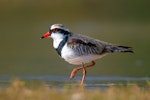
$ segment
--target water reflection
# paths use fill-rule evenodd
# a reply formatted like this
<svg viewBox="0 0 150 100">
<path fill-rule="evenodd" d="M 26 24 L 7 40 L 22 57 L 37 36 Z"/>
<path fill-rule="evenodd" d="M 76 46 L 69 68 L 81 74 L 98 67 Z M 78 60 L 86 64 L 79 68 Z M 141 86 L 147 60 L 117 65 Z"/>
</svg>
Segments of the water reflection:
<svg viewBox="0 0 150 100">
<path fill-rule="evenodd" d="M 99 88 L 104 88 L 112 86 L 125 86 L 139 84 L 137 85 L 142 86 L 147 85 L 147 83 L 150 79 L 150 78 L 146 77 L 129 77 L 107 76 L 89 76 L 86 78 L 85 87 L 86 87 L 90 89 Z M 80 86 L 79 79 L 80 81 L 82 77 L 78 76 L 74 78 L 76 79 L 70 80 L 68 76 L 62 76 L 46 75 L 24 75 L 22 76 L 16 76 L 13 78 L 17 78 L 16 77 L 20 79 L 21 80 L 28 82 L 40 82 L 45 84 L 45 86 L 52 87 L 54 87 L 61 88 L 65 86 L 69 87 L 74 86 Z M 10 83 L 11 82 L 13 77 L 12 76 L 8 75 L 0 75 L 0 87 L 7 87 Z"/>
</svg>

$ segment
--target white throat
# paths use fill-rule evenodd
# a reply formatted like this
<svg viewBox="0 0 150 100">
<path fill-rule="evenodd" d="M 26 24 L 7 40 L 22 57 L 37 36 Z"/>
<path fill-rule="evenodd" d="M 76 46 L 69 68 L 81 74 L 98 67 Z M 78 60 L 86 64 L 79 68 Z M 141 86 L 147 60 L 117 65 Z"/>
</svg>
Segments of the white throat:
<svg viewBox="0 0 150 100">
<path fill-rule="evenodd" d="M 53 33 L 55 34 L 51 34 L 51 38 L 53 39 L 53 46 L 56 50 L 57 49 L 60 43 L 63 39 L 63 35 L 59 33 Z"/>
</svg>

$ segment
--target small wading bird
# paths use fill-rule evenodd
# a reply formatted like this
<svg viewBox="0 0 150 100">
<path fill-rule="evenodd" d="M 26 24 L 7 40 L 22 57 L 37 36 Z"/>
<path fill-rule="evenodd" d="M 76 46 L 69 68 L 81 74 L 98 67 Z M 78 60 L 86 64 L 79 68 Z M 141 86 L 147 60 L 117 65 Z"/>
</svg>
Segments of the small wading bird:
<svg viewBox="0 0 150 100">
<path fill-rule="evenodd" d="M 85 36 L 78 34 L 72 33 L 71 31 L 61 24 L 55 24 L 49 27 L 49 31 L 42 36 L 41 39 L 45 38 L 50 37 L 53 39 L 53 46 L 56 50 L 59 55 L 64 59 L 71 64 L 78 65 L 83 65 L 80 67 L 76 68 L 75 67 L 71 73 L 70 78 L 70 79 L 74 78 L 77 72 L 78 71 L 82 69 L 83 69 L 83 75 L 81 83 L 81 85 L 84 85 L 84 81 L 86 76 L 86 68 L 94 66 L 95 64 L 94 60 L 99 59 L 97 58 L 101 58 L 104 56 L 109 53 L 124 52 L 129 52 L 133 53 L 132 49 L 131 47 L 123 46 L 119 46 L 115 45 L 105 42 L 95 39 Z M 85 65 L 86 63 L 92 63 L 86 66 Z"/>
</svg>

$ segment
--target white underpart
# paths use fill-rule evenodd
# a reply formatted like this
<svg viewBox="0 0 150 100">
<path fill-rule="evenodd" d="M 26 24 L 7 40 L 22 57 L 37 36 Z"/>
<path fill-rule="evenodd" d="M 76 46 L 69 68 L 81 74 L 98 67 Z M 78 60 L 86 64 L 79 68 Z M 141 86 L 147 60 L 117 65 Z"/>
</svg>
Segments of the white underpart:
<svg viewBox="0 0 150 100">
<path fill-rule="evenodd" d="M 83 63 L 88 63 L 99 58 L 103 57 L 105 54 L 103 55 L 94 55 L 90 54 L 81 56 L 78 56 L 71 48 L 67 47 L 67 44 L 65 44 L 62 50 L 61 54 L 62 58 L 63 58 L 68 62 L 71 64 L 77 65 L 81 65 Z"/>
<path fill-rule="evenodd" d="M 53 33 L 52 35 L 51 33 L 51 38 L 53 38 L 53 46 L 55 49 L 58 48 L 58 47 L 60 43 L 63 39 L 63 35 L 62 35 L 59 33 Z"/>
<path fill-rule="evenodd" d="M 77 55 L 78 53 L 73 50 L 73 49 L 68 47 L 66 43 L 62 49 L 61 53 L 61 57 L 64 59 L 66 59 L 64 60 L 70 63 L 70 64 L 79 65 L 83 63 L 88 63 L 99 58 L 103 57 L 105 54 L 101 55 L 91 54 L 79 56 Z M 60 43 L 63 39 L 63 35 L 59 33 L 53 33 L 53 35 L 52 33 L 50 37 L 53 39 L 53 46 L 56 50 L 57 49 Z"/>
</svg>

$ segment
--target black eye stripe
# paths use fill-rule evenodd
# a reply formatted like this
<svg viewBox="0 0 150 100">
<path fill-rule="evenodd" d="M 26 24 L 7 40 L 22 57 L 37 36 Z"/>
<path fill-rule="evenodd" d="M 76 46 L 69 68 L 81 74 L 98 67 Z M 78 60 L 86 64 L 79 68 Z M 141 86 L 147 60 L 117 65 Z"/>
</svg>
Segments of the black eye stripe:
<svg viewBox="0 0 150 100">
<path fill-rule="evenodd" d="M 57 28 L 56 28 L 49 31 L 52 32 L 54 33 L 59 31 L 58 30 Z"/>
<path fill-rule="evenodd" d="M 65 30 L 56 28 L 48 31 L 51 33 L 57 33 L 58 32 L 65 35 L 71 34 L 71 33 Z"/>
<path fill-rule="evenodd" d="M 57 32 L 58 30 L 56 27 L 54 30 L 53 28 L 53 32 Z"/>
<path fill-rule="evenodd" d="M 67 32 L 65 30 L 56 28 L 49 31 L 52 33 L 53 31 L 53 33 L 60 32 L 62 33 Z"/>
</svg>

